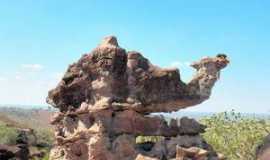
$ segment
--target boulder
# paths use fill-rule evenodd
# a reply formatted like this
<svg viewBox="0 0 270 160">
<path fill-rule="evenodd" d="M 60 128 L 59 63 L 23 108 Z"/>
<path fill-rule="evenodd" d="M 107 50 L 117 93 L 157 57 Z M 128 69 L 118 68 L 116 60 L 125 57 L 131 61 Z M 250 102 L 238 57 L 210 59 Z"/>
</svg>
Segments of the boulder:
<svg viewBox="0 0 270 160">
<path fill-rule="evenodd" d="M 27 145 L 23 144 L 19 144 L 17 145 L 10 146 L 8 145 L 0 145 L 0 159 L 3 160 L 8 160 L 14 158 L 12 159 L 24 160 L 28 160 L 29 158 L 29 150 Z"/>
</svg>

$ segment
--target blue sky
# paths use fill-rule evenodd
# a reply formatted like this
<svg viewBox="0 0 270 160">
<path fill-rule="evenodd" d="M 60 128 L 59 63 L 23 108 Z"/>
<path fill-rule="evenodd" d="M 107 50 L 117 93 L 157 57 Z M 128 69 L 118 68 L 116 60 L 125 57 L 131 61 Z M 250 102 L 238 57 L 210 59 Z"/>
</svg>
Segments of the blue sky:
<svg viewBox="0 0 270 160">
<path fill-rule="evenodd" d="M 270 105 L 269 83 L 270 75 L 270 18 L 269 1 L 241 1 L 234 0 L 220 1 L 216 0 L 210 1 L 185 1 L 175 0 L 165 1 L 122 1 L 118 0 L 112 1 L 98 0 L 94 1 L 48 0 L 44 1 L 38 0 L 22 0 L 18 1 L 0 0 L 0 104 L 22 104 L 26 105 L 33 104 L 45 104 L 45 100 L 48 90 L 54 87 L 57 83 L 69 64 L 79 59 L 82 54 L 91 51 L 105 35 L 114 35 L 118 37 L 120 45 L 128 50 L 136 50 L 141 52 L 155 64 L 164 67 L 175 66 L 180 67 L 181 76 L 186 82 L 192 77 L 193 71 L 187 64 L 206 56 L 213 56 L 217 53 L 227 53 L 231 61 L 230 66 L 223 71 L 220 80 L 214 88 L 212 97 L 203 104 L 187 110 L 217 112 L 234 109 L 241 112 L 270 113 Z"/>
</svg>

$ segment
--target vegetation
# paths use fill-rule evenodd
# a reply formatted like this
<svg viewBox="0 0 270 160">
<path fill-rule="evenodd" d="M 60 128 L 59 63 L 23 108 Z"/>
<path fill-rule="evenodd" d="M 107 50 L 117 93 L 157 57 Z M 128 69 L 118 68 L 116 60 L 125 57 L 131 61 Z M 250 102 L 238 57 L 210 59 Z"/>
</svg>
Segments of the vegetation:
<svg viewBox="0 0 270 160">
<path fill-rule="evenodd" d="M 5 126 L 7 125 L 3 123 L 0 123 L 0 144 L 4 144 L 11 145 L 16 144 L 16 138 L 18 135 L 17 131 L 16 130 L 16 129 L 9 127 Z"/>
<path fill-rule="evenodd" d="M 216 151 L 225 155 L 230 160 L 255 160 L 255 148 L 270 131 L 270 125 L 269 120 L 243 116 L 239 113 L 236 113 L 233 111 L 230 112 L 225 112 L 201 119 L 201 123 L 205 124 L 207 127 L 206 131 L 203 135 L 207 142 L 213 146 Z"/>
<path fill-rule="evenodd" d="M 50 146 L 53 144 L 54 138 L 53 132 L 51 130 L 43 129 L 39 129 L 36 131 L 37 139 L 37 143 L 42 144 L 48 144 Z"/>
<path fill-rule="evenodd" d="M 155 142 L 159 141 L 165 137 L 159 136 L 139 136 L 137 137 L 136 138 L 136 144 L 144 143 L 149 142 Z"/>
</svg>

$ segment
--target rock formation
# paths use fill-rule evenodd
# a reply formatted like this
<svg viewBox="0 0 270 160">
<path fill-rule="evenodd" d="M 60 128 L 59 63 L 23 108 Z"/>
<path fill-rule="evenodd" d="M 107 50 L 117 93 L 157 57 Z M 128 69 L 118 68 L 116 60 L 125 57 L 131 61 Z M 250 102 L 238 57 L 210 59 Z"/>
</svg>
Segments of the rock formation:
<svg viewBox="0 0 270 160">
<path fill-rule="evenodd" d="M 28 160 L 29 158 L 29 150 L 27 145 L 23 144 L 13 145 L 15 146 L 4 145 L 0 144 L 0 159 L 3 160 L 8 160 L 12 159 L 21 160 Z"/>
<path fill-rule="evenodd" d="M 195 68 L 197 72 L 193 79 L 187 84 L 181 81 L 178 69 L 162 69 L 152 64 L 144 57 L 139 53 L 135 51 L 127 52 L 119 46 L 115 37 L 111 36 L 105 38 L 100 45 L 89 54 L 85 54 L 78 62 L 69 66 L 64 76 L 56 88 L 50 91 L 47 100 L 48 103 L 60 110 L 54 116 L 51 122 L 55 127 L 56 146 L 52 149 L 50 156 L 50 160 L 146 160 L 152 160 L 187 159 L 191 158 L 200 159 L 218 159 L 218 155 L 213 150 L 201 137 L 200 133 L 204 132 L 205 127 L 194 120 L 186 117 L 179 120 L 171 120 L 169 123 L 161 117 L 153 117 L 149 113 L 160 112 L 170 112 L 199 104 L 208 99 L 211 93 L 211 89 L 219 78 L 220 72 L 229 62 L 226 57 L 226 55 L 220 54 L 213 58 L 207 57 L 190 65 Z M 136 137 L 141 135 L 144 136 L 159 136 L 163 137 L 159 141 L 143 144 L 136 143 Z"/>
</svg>

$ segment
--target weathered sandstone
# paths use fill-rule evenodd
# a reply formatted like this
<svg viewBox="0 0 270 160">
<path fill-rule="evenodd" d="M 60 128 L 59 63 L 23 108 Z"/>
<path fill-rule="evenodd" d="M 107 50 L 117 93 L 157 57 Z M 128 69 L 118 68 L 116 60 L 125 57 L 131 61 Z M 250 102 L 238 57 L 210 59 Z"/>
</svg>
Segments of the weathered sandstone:
<svg viewBox="0 0 270 160">
<path fill-rule="evenodd" d="M 188 83 L 181 82 L 179 70 L 175 68 L 167 69 L 163 69 L 151 64 L 149 60 L 144 57 L 139 53 L 135 51 L 128 52 L 119 46 L 115 37 L 111 36 L 105 38 L 100 45 L 90 53 L 82 56 L 79 61 L 69 66 L 64 76 L 55 89 L 51 90 L 48 95 L 47 102 L 60 110 L 54 115 L 51 122 L 55 127 L 56 146 L 51 151 L 50 160 L 140 160 L 195 159 L 218 159 L 218 155 L 213 150 L 203 139 L 200 135 L 206 127 L 191 119 L 184 117 L 179 120 L 174 119 L 169 122 L 161 117 L 154 117 L 149 113 L 160 112 L 170 112 L 199 104 L 206 100 L 210 97 L 212 88 L 219 77 L 221 69 L 225 68 L 229 62 L 224 54 L 220 54 L 213 58 L 208 57 L 192 64 L 191 66 L 196 69 L 196 73 L 192 80 Z M 162 136 L 157 142 L 136 143 L 136 136 Z"/>
</svg>

